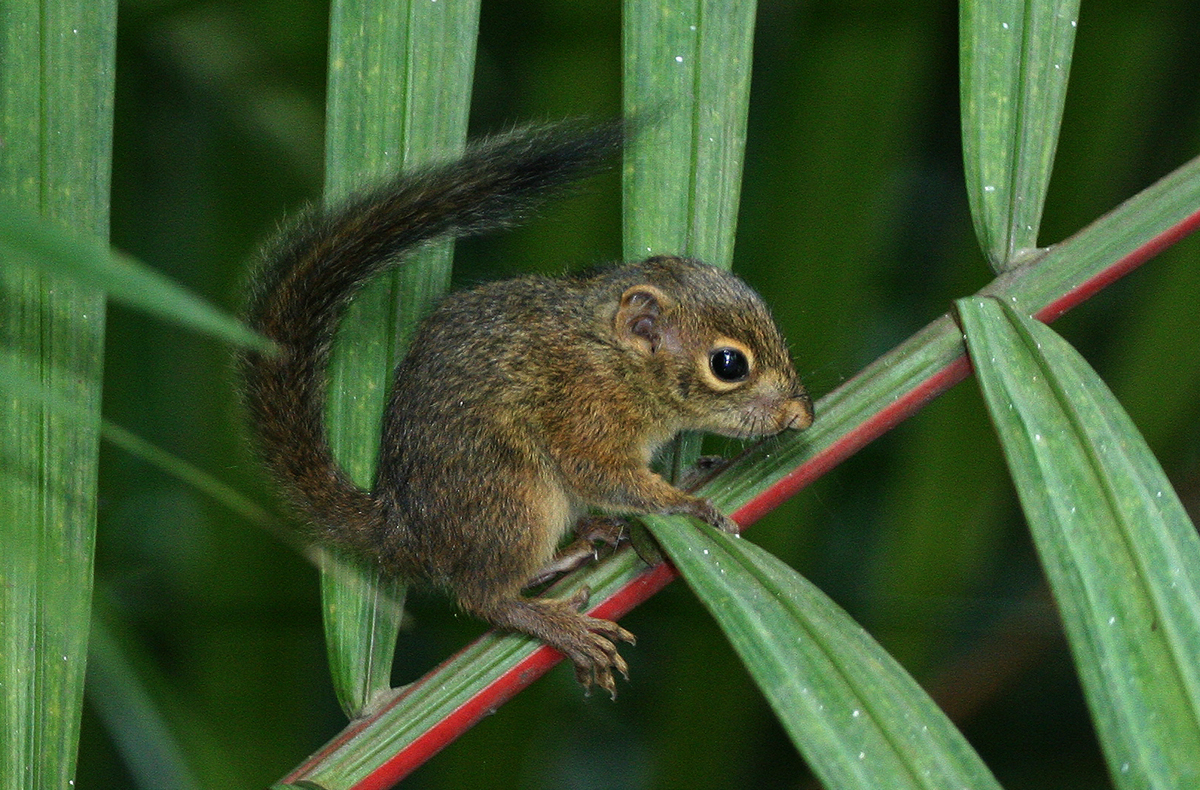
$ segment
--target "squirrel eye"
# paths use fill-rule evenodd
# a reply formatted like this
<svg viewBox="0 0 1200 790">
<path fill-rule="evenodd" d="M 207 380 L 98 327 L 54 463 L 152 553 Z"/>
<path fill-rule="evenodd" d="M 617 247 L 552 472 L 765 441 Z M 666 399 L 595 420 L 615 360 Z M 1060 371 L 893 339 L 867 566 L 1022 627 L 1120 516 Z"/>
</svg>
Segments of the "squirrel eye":
<svg viewBox="0 0 1200 790">
<path fill-rule="evenodd" d="M 724 382 L 738 382 L 747 378 L 750 371 L 749 363 L 744 353 L 737 349 L 728 347 L 723 347 L 711 351 L 709 357 L 709 363 L 712 373 L 720 380 Z"/>
</svg>

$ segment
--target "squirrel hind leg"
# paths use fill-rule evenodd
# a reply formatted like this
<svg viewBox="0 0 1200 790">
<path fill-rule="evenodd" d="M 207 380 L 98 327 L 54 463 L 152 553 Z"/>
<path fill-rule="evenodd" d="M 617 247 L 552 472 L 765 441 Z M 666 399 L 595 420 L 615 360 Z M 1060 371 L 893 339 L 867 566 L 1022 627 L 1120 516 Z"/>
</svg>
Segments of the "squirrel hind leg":
<svg viewBox="0 0 1200 790">
<path fill-rule="evenodd" d="M 460 601 L 464 608 L 499 628 L 529 635 L 560 651 L 573 663 L 577 680 L 587 691 L 595 683 L 616 699 L 615 670 L 628 680 L 628 666 L 615 647 L 617 642 L 635 643 L 634 635 L 614 622 L 585 615 L 578 610 L 587 602 L 589 592 L 585 587 L 569 599 L 524 598 L 517 596 L 485 602 Z"/>
</svg>

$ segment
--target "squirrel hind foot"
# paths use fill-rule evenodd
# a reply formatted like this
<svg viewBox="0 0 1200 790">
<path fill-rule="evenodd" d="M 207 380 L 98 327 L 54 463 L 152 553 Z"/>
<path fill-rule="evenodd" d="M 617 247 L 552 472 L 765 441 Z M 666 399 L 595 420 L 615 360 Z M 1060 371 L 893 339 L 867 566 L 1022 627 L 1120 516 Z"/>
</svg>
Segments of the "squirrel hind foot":
<svg viewBox="0 0 1200 790">
<path fill-rule="evenodd" d="M 589 592 L 585 587 L 569 599 L 522 598 L 516 597 L 495 601 L 482 605 L 464 602 L 464 607 L 499 628 L 523 633 L 536 638 L 562 653 L 573 663 L 577 680 L 588 693 L 593 684 L 605 690 L 612 698 L 616 699 L 615 670 L 628 680 L 628 666 L 617 650 L 616 642 L 622 641 L 632 644 L 637 640 L 634 635 L 614 622 L 585 615 L 578 610 L 586 603 Z"/>
</svg>

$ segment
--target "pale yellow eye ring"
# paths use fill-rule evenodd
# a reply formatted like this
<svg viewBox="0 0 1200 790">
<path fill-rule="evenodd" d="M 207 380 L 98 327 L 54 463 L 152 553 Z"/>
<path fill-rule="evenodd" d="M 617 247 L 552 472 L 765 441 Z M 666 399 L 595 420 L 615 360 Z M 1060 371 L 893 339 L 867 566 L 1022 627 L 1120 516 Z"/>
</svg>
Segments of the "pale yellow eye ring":
<svg viewBox="0 0 1200 790">
<path fill-rule="evenodd" d="M 704 380 L 713 389 L 719 391 L 729 391 L 739 387 L 751 378 L 754 371 L 754 354 L 745 344 L 727 337 L 720 337 L 703 353 L 698 361 Z"/>
</svg>

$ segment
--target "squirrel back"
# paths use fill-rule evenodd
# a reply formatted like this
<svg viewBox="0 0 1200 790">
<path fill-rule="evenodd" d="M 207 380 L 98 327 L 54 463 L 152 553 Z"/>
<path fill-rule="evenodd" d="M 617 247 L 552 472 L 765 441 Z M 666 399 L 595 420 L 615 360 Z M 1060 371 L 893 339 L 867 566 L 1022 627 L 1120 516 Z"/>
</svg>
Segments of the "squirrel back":
<svg viewBox="0 0 1200 790">
<path fill-rule="evenodd" d="M 267 247 L 252 278 L 246 316 L 249 325 L 279 345 L 275 356 L 248 350 L 239 356 L 243 397 L 260 454 L 289 499 L 307 515 L 325 539 L 359 551 L 372 549 L 358 544 L 362 535 L 380 524 L 380 508 L 371 494 L 355 485 L 333 459 L 324 424 L 326 374 L 334 330 L 348 303 L 367 281 L 404 260 L 405 254 L 428 242 L 445 237 L 461 237 L 513 226 L 549 193 L 603 168 L 621 150 L 628 126 L 620 120 L 589 128 L 569 123 L 519 129 L 471 146 L 459 160 L 404 174 L 329 211 L 313 210 Z"/>
</svg>

